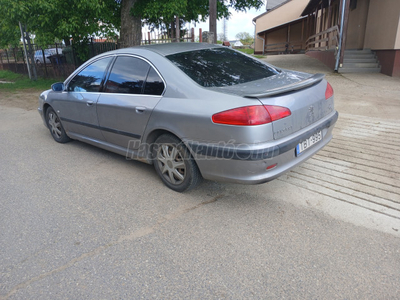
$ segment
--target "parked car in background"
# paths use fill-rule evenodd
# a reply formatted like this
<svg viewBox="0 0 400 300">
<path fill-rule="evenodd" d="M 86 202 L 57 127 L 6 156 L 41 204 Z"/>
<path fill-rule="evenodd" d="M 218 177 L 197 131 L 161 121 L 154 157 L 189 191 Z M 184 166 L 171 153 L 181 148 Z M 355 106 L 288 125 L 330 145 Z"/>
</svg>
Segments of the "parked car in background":
<svg viewBox="0 0 400 300">
<path fill-rule="evenodd" d="M 222 46 L 198 43 L 172 43 L 120 49 L 99 55 L 86 62 L 67 78 L 65 82 L 53 84 L 52 89 L 40 94 L 38 111 L 55 141 L 62 143 L 76 139 L 125 156 L 130 159 L 136 159 L 153 165 L 164 184 L 175 191 L 181 192 L 195 187 L 203 179 L 249 184 L 263 183 L 274 179 L 308 159 L 324 147 L 332 138 L 332 130 L 339 115 L 334 108 L 333 89 L 321 73 L 316 75 L 279 69 L 255 58 Z"/>
<path fill-rule="evenodd" d="M 47 49 L 41 50 L 36 50 L 35 52 L 34 59 L 37 65 L 44 62 L 43 55 L 43 51 L 44 53 L 46 65 L 51 63 L 50 57 L 57 54 L 62 55 L 62 48 L 51 48 Z"/>
</svg>

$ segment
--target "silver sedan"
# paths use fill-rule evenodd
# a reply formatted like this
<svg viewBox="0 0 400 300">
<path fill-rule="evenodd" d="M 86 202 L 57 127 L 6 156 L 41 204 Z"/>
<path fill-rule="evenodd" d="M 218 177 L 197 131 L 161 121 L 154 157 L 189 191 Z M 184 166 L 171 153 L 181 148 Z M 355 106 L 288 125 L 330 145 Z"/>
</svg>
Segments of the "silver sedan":
<svg viewBox="0 0 400 300">
<path fill-rule="evenodd" d="M 252 57 L 221 46 L 197 43 L 174 43 L 121 49 L 96 56 L 82 65 L 62 83 L 57 83 L 40 95 L 38 110 L 55 141 L 64 143 L 74 139 L 153 165 L 164 184 L 175 191 L 181 192 L 193 188 L 203 179 L 249 184 L 264 183 L 276 178 L 309 158 L 321 149 L 331 140 L 333 127 L 338 117 L 334 108 L 333 89 L 321 73 L 315 75 L 279 69 Z"/>
</svg>

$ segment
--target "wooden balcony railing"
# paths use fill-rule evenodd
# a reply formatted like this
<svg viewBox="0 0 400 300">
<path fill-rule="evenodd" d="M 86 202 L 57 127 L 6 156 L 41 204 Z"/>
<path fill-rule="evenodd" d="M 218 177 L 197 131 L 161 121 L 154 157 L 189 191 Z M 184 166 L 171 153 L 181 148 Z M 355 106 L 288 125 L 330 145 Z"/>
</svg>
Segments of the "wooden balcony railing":
<svg viewBox="0 0 400 300">
<path fill-rule="evenodd" d="M 337 25 L 318 33 L 308 38 L 306 44 L 306 51 L 315 50 L 325 51 L 326 50 L 334 49 L 338 46 L 339 36 L 339 29 Z"/>
<path fill-rule="evenodd" d="M 272 44 L 266 44 L 264 50 L 267 53 L 290 53 L 297 52 L 301 50 L 302 50 L 302 42 L 300 41 L 296 42 L 292 42 L 288 43 L 285 42 Z"/>
</svg>

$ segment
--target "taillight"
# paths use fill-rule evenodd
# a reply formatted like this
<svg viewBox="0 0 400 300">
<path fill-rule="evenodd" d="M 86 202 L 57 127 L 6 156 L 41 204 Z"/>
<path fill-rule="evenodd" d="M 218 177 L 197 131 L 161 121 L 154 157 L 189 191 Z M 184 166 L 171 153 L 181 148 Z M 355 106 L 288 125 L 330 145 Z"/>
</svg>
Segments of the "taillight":
<svg viewBox="0 0 400 300">
<path fill-rule="evenodd" d="M 325 98 L 326 100 L 333 96 L 334 92 L 332 87 L 328 82 L 327 85 L 325 93 Z"/>
<path fill-rule="evenodd" d="M 266 108 L 271 117 L 271 120 L 274 121 L 284 118 L 291 115 L 291 111 L 288 108 L 279 106 L 275 106 L 265 105 L 264 107 Z"/>
<path fill-rule="evenodd" d="M 233 125 L 244 126 L 249 126 L 265 124 L 278 120 L 291 115 L 290 109 L 283 107 L 277 106 L 263 105 L 257 105 L 251 106 L 241 107 L 217 113 L 212 116 L 212 122 L 219 124 Z"/>
</svg>

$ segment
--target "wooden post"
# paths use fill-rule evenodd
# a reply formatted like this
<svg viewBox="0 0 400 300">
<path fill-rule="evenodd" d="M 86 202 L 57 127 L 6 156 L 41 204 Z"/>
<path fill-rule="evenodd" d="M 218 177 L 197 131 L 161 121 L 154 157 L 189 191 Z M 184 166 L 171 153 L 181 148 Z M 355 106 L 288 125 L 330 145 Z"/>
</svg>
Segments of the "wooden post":
<svg viewBox="0 0 400 300">
<path fill-rule="evenodd" d="M 202 28 L 199 28 L 199 42 L 202 43 Z"/>
<path fill-rule="evenodd" d="M 339 26 L 340 28 L 340 24 L 341 16 L 342 12 L 343 0 L 340 0 L 340 1 L 338 9 L 339 10 L 337 23 Z"/>
<path fill-rule="evenodd" d="M 303 18 L 302 22 L 302 26 L 301 37 L 301 49 L 303 49 L 304 37 L 304 26 L 305 28 L 304 23 L 305 22 Z"/>
<path fill-rule="evenodd" d="M 217 20 L 216 22 L 217 16 L 217 0 L 209 0 L 209 34 L 212 34 L 213 36 L 211 43 L 216 43 L 217 35 Z"/>
<path fill-rule="evenodd" d="M 264 45 L 263 54 L 266 52 L 267 48 L 267 34 L 265 31 L 264 36 Z"/>
<path fill-rule="evenodd" d="M 319 33 L 323 31 L 322 29 L 323 27 L 323 4 L 321 1 L 320 13 L 321 11 L 320 20 L 319 29 Z M 319 42 L 318 45 L 318 47 L 321 47 L 321 42 Z M 324 36 L 319 36 L 319 39 L 322 39 L 323 37 Z"/>
<path fill-rule="evenodd" d="M 328 10 L 328 19 L 327 28 L 333 27 L 332 26 L 331 24 L 332 20 L 332 5 L 331 0 L 329 0 L 328 5 L 329 5 Z"/>
<path fill-rule="evenodd" d="M 345 6 L 344 22 L 343 29 L 342 43 L 341 47 L 340 60 L 340 64 L 342 64 L 343 63 L 345 47 L 346 47 L 347 33 L 348 24 L 349 16 L 349 10 L 350 0 L 344 0 L 346 1 Z"/>
<path fill-rule="evenodd" d="M 317 33 L 318 16 L 318 7 L 316 7 L 315 12 L 315 21 L 313 25 L 314 25 L 313 28 L 314 26 L 314 31 L 313 35 Z"/>
<path fill-rule="evenodd" d="M 47 69 L 46 58 L 44 52 L 44 51 L 45 50 L 41 49 L 42 50 L 43 64 L 45 68 L 45 73 L 47 78 L 48 77 L 48 73 Z"/>
<path fill-rule="evenodd" d="M 148 44 L 151 44 L 151 35 L 149 31 L 148 34 Z"/>
<path fill-rule="evenodd" d="M 331 22 L 332 24 L 332 2 L 333 1 L 329 0 L 328 5 L 328 14 L 327 29 L 331 28 L 332 27 Z M 331 45 L 331 40 L 332 32 L 329 32 L 327 35 L 328 40 L 327 43 L 327 49 L 330 49 Z"/>
<path fill-rule="evenodd" d="M 195 41 L 194 26 L 193 28 L 192 26 L 191 31 L 191 42 L 195 42 Z"/>
</svg>

